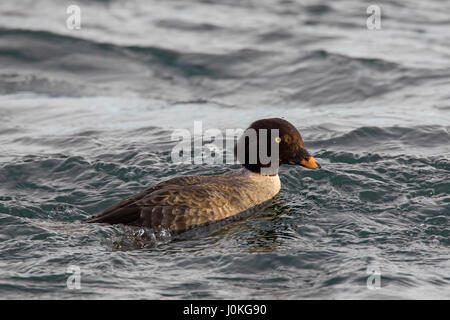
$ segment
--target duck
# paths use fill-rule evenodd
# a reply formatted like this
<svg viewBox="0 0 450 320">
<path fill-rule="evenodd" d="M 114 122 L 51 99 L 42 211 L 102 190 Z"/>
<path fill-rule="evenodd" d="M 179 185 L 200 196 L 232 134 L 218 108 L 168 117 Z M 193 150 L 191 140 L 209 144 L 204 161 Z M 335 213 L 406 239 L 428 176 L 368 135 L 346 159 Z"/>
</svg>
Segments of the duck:
<svg viewBox="0 0 450 320">
<path fill-rule="evenodd" d="M 240 169 L 234 169 L 222 174 L 205 176 L 180 176 L 161 182 L 134 195 L 128 197 L 112 205 L 86 221 L 88 223 L 120 224 L 150 228 L 157 230 L 165 229 L 175 233 L 181 233 L 191 229 L 237 217 L 242 213 L 252 211 L 271 201 L 281 191 L 281 184 L 278 172 L 280 165 L 295 165 L 318 170 L 320 166 L 307 150 L 299 130 L 292 124 L 283 118 L 269 118 L 255 121 L 247 128 L 237 142 L 234 151 L 241 165 Z M 261 151 L 265 148 L 270 157 L 269 161 L 263 157 Z M 255 152 L 257 156 L 251 157 Z"/>
</svg>

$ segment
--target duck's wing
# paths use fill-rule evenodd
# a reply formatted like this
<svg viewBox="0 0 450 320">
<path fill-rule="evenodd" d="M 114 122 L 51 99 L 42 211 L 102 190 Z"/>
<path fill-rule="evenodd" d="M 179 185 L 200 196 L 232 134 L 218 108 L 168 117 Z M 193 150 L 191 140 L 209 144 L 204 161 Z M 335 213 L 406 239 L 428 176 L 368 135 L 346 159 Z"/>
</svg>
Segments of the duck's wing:
<svg viewBox="0 0 450 320">
<path fill-rule="evenodd" d="M 239 187 L 235 185 L 223 184 L 217 181 L 204 181 L 201 183 L 182 186 L 177 185 L 167 186 L 154 192 L 150 195 L 138 201 L 137 205 L 142 208 L 139 219 L 139 225 L 154 227 L 161 226 L 174 231 L 180 231 L 185 230 L 191 227 L 226 218 L 239 212 L 245 210 L 245 208 L 241 210 L 242 203 L 239 199 Z"/>
<path fill-rule="evenodd" d="M 187 176 L 185 177 L 177 177 L 160 183 L 137 194 L 128 197 L 114 204 L 107 208 L 99 214 L 85 221 L 88 223 L 100 223 L 119 224 L 117 223 L 129 224 L 135 222 L 138 220 L 141 210 L 137 202 L 146 197 L 149 197 L 153 192 L 175 184 L 180 186 L 193 183 L 196 177 Z"/>
<path fill-rule="evenodd" d="M 136 202 L 140 200 L 148 194 L 152 192 L 154 188 L 150 188 L 135 195 L 130 196 L 112 205 L 99 214 L 85 221 L 85 222 L 90 223 L 99 223 L 120 224 L 118 223 L 129 224 L 135 222 L 139 218 L 140 212 L 140 208 L 136 206 Z"/>
<path fill-rule="evenodd" d="M 240 183 L 227 184 L 222 181 L 202 176 L 189 176 L 175 178 L 161 183 L 142 192 L 124 199 L 108 208 L 98 215 L 87 221 L 88 223 L 130 224 L 151 227 L 165 227 L 171 230 L 184 230 L 194 225 L 198 225 L 208 222 L 225 218 L 238 212 L 242 206 L 242 195 L 239 191 L 243 189 Z"/>
<path fill-rule="evenodd" d="M 129 197 L 111 206 L 95 217 L 86 222 L 92 223 L 127 224 L 156 228 L 163 227 L 175 231 L 182 231 L 194 226 L 227 218 L 258 204 L 258 200 L 248 194 L 253 187 L 246 179 L 232 178 L 232 183 L 226 177 L 188 176 L 175 178 L 161 183 L 140 193 Z"/>
</svg>

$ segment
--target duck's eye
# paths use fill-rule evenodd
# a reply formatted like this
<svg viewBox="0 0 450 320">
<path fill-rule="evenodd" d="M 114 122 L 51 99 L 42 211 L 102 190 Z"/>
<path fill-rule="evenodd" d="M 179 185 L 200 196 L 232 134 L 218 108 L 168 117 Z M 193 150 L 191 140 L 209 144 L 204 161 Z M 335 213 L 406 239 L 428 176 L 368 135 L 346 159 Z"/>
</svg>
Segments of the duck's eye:
<svg viewBox="0 0 450 320">
<path fill-rule="evenodd" d="M 280 143 L 281 142 L 281 138 L 280 137 L 276 137 L 275 140 L 276 143 Z"/>
</svg>

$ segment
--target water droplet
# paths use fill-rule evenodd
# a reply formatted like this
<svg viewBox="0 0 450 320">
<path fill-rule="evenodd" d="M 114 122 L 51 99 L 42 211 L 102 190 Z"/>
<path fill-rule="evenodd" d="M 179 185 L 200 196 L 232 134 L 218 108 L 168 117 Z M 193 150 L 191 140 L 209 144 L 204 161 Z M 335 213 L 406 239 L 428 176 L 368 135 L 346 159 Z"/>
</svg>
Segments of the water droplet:
<svg viewBox="0 0 450 320">
<path fill-rule="evenodd" d="M 438 239 L 435 239 L 431 240 L 430 246 L 434 248 L 439 247 L 440 245 L 440 241 Z"/>
</svg>

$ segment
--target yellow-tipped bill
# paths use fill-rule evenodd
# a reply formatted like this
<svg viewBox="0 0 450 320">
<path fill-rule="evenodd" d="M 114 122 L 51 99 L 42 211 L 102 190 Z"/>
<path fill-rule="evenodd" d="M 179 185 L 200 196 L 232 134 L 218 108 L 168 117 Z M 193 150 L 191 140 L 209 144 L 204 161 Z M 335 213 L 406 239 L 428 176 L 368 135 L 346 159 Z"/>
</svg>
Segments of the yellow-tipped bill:
<svg viewBox="0 0 450 320">
<path fill-rule="evenodd" d="M 312 169 L 319 168 L 320 168 L 320 165 L 315 161 L 314 157 L 310 156 L 307 160 L 302 158 L 301 163 L 304 167 Z"/>
</svg>

